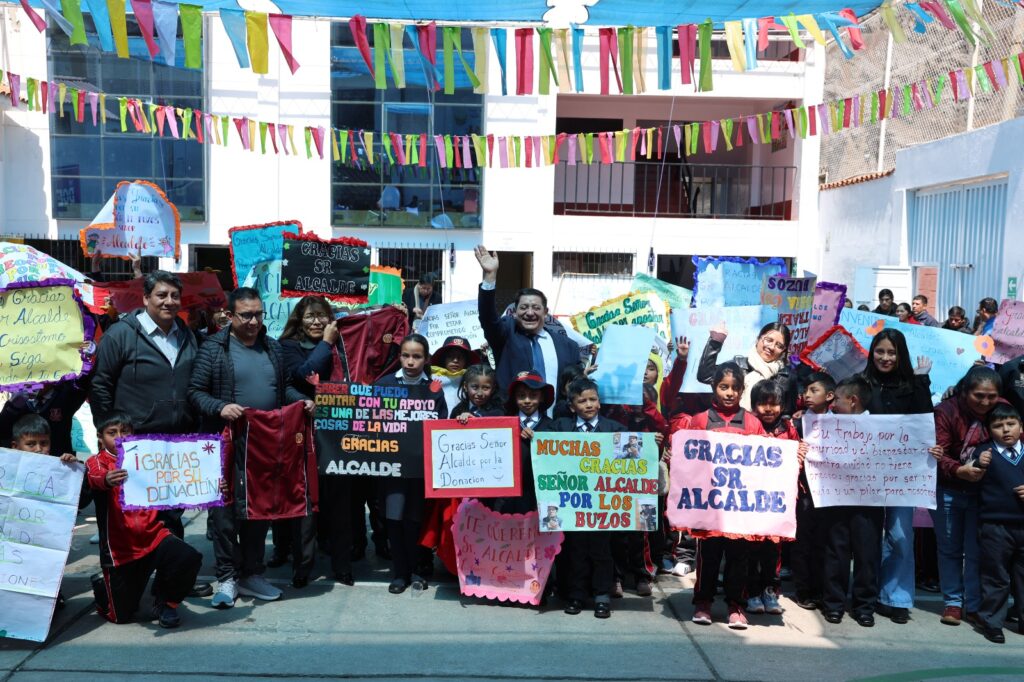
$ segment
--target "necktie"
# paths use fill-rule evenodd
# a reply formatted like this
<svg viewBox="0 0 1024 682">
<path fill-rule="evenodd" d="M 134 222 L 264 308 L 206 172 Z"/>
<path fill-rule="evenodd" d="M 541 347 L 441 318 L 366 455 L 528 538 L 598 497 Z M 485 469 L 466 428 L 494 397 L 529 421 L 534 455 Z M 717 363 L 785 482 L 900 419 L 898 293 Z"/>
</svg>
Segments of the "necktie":
<svg viewBox="0 0 1024 682">
<path fill-rule="evenodd" d="M 531 337 L 531 345 L 533 369 L 542 379 L 546 380 L 544 357 L 540 345 L 538 336 L 535 335 Z"/>
<path fill-rule="evenodd" d="M 579 430 L 582 432 L 591 432 L 593 429 L 592 425 L 588 422 L 583 422 Z"/>
<path fill-rule="evenodd" d="M 522 429 L 526 429 L 531 428 L 532 423 L 532 419 L 526 418 L 521 421 L 521 427 Z"/>
</svg>

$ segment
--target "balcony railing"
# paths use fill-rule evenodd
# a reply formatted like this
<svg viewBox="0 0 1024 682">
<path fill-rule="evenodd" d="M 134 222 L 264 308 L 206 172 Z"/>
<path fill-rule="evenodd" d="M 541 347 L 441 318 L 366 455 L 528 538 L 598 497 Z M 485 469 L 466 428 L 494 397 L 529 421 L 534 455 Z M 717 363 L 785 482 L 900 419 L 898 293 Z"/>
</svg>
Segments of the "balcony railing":
<svg viewBox="0 0 1024 682">
<path fill-rule="evenodd" d="M 564 161 L 556 167 L 554 214 L 563 215 L 700 218 L 705 219 L 738 219 L 789 220 L 793 218 L 792 210 L 796 168 L 792 166 L 751 166 L 716 164 L 692 164 L 682 160 L 667 160 L 607 164 L 569 165 Z"/>
</svg>

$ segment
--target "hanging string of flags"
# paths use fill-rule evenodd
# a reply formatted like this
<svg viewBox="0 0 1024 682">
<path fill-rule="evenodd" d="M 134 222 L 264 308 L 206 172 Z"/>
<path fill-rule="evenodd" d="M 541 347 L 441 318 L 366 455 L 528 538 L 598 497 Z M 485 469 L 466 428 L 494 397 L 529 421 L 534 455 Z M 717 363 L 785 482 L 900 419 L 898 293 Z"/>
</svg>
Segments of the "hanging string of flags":
<svg viewBox="0 0 1024 682">
<path fill-rule="evenodd" d="M 500 68 L 500 94 L 507 95 L 508 32 L 512 31 L 516 72 L 515 95 L 535 94 L 549 95 L 552 81 L 560 92 L 585 92 L 581 53 L 590 27 L 471 27 L 473 62 L 468 61 L 462 45 L 462 26 L 435 23 L 369 22 L 358 14 L 348 21 L 353 39 L 377 89 L 388 88 L 387 72 L 395 88 L 406 88 L 404 39 L 409 37 L 429 86 L 450 96 L 456 88 L 456 59 L 477 93 L 488 93 L 488 59 L 492 50 Z M 740 73 L 758 68 L 758 58 L 770 45 L 770 32 L 787 32 L 796 48 L 806 48 L 802 31 L 823 46 L 829 33 L 847 59 L 865 46 L 856 14 L 851 8 L 834 12 L 746 18 L 715 23 L 709 18 L 700 24 L 648 27 L 598 27 L 600 94 L 609 95 L 613 78 L 619 95 L 641 94 L 647 90 L 646 65 L 649 48 L 657 56 L 657 90 L 672 89 L 674 44 L 678 46 L 678 72 L 682 84 L 693 84 L 700 93 L 713 90 L 711 43 L 716 29 L 722 30 L 733 68 Z M 175 64 L 178 20 L 182 29 L 185 68 L 202 68 L 203 6 L 157 0 L 129 0 L 151 58 L 161 54 L 166 63 Z M 269 68 L 269 31 L 273 33 L 293 75 L 300 66 L 293 49 L 291 15 L 221 8 L 218 13 L 240 66 L 265 75 Z M 908 40 L 904 20 L 913 21 L 913 32 L 922 33 L 935 24 L 961 33 L 973 45 L 979 39 L 988 42 L 994 35 L 975 0 L 924 0 L 895 5 L 889 0 L 879 9 L 884 22 L 898 44 Z M 85 0 L 102 50 L 129 59 L 125 0 Z M 88 45 L 80 0 L 41 0 L 45 10 L 68 35 L 72 45 Z M 38 30 L 45 30 L 45 22 L 25 0 L 18 0 Z M 442 65 L 437 68 L 438 29 L 441 35 Z"/>
<path fill-rule="evenodd" d="M 107 99 L 117 99 L 120 130 L 226 146 L 233 126 L 244 150 L 266 154 L 268 137 L 273 154 L 300 156 L 295 143 L 295 128 L 301 128 L 307 158 L 323 159 L 329 144 L 332 161 L 359 168 L 410 167 L 426 168 L 431 155 L 436 155 L 436 166 L 447 171 L 478 168 L 532 168 L 560 163 L 563 155 L 569 165 L 599 163 L 608 164 L 660 158 L 668 153 L 670 138 L 685 155 L 714 152 L 723 144 L 728 152 L 748 144 L 768 144 L 784 137 L 804 139 L 878 123 L 886 119 L 908 117 L 947 101 L 964 101 L 976 96 L 1024 84 L 1024 52 L 972 67 L 954 69 L 931 78 L 822 103 L 737 117 L 673 125 L 594 133 L 526 135 L 446 135 L 406 134 L 283 124 L 226 115 L 83 90 L 68 85 L 30 78 L 25 78 L 25 98 L 28 110 L 61 116 L 72 115 L 77 123 L 85 124 L 88 104 L 93 127 L 107 122 Z M 11 106 L 20 107 L 22 76 L 7 71 Z"/>
</svg>

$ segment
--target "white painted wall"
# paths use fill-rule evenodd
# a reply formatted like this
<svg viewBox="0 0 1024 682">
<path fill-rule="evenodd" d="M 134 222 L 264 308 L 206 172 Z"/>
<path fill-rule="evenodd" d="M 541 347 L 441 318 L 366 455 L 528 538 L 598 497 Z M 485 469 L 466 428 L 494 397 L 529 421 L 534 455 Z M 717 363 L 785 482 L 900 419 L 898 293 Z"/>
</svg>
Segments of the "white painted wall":
<svg viewBox="0 0 1024 682">
<path fill-rule="evenodd" d="M 918 189 L 972 181 L 1004 174 L 1009 178 L 1002 263 L 992 265 L 1001 269 L 1002 291 L 991 293 L 995 297 L 1005 296 L 1007 277 L 1024 278 L 1024 252 L 1020 248 L 1024 227 L 1020 219 L 1024 212 L 1024 157 L 1020 154 L 1021 142 L 1024 138 L 1024 119 L 1018 118 L 995 125 L 897 152 L 895 174 L 886 178 L 821 192 L 819 198 L 821 219 L 820 238 L 823 245 L 823 267 L 820 275 L 827 280 L 852 283 L 855 268 L 874 265 L 908 266 L 906 202 L 909 194 Z"/>
</svg>

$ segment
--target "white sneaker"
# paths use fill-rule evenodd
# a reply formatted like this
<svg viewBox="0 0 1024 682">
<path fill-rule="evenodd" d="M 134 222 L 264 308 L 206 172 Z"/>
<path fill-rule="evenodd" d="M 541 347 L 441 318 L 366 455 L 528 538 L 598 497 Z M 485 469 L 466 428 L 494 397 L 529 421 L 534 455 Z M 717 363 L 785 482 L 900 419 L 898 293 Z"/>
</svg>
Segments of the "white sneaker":
<svg viewBox="0 0 1024 682">
<path fill-rule="evenodd" d="M 212 598 L 211 604 L 214 608 L 225 609 L 233 607 L 238 595 L 237 582 L 232 578 L 219 582 L 217 589 Z"/>
<path fill-rule="evenodd" d="M 690 573 L 693 569 L 688 563 L 684 562 L 680 562 L 676 564 L 672 570 L 673 574 L 680 577 L 683 577 Z"/>
<path fill-rule="evenodd" d="M 278 599 L 282 596 L 283 592 L 269 583 L 266 579 L 258 575 L 254 575 L 242 579 L 238 581 L 238 593 L 244 596 L 249 596 L 266 601 L 273 601 Z"/>
</svg>

